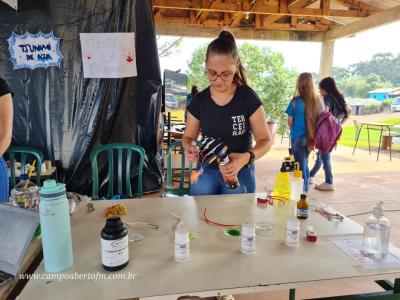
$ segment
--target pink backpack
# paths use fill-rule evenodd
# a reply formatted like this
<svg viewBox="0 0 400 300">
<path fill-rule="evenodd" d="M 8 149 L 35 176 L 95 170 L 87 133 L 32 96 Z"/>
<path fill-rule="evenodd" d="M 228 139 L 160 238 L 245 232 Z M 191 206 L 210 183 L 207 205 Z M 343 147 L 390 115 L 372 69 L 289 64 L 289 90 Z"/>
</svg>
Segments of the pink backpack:
<svg viewBox="0 0 400 300">
<path fill-rule="evenodd" d="M 319 150 L 323 152 L 331 152 L 335 148 L 340 137 L 342 132 L 342 129 L 340 124 L 334 116 L 328 111 L 323 111 L 320 115 L 318 119 L 317 127 L 315 132 L 314 143 L 314 147 Z"/>
</svg>

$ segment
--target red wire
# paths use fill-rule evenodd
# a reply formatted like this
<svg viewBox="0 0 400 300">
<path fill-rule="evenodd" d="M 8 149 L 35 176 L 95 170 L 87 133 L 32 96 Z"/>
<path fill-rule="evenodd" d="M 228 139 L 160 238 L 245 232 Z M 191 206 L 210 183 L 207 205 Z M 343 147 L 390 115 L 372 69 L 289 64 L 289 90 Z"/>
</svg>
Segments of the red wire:
<svg viewBox="0 0 400 300">
<path fill-rule="evenodd" d="M 226 227 L 240 226 L 240 224 L 225 224 L 216 222 L 209 220 L 206 214 L 207 209 L 205 208 L 203 212 L 203 219 L 207 224 L 219 226 Z"/>
</svg>

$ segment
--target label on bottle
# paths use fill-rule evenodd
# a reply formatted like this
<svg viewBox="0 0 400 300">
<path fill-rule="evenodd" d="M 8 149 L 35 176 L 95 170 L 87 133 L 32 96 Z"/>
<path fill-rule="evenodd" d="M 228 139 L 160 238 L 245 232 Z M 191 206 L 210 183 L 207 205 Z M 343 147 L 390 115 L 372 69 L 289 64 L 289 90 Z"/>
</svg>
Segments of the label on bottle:
<svg viewBox="0 0 400 300">
<path fill-rule="evenodd" d="M 286 236 L 285 234 L 286 240 L 285 238 L 286 244 L 291 245 L 297 245 L 299 241 L 299 230 L 287 229 L 286 230 Z"/>
<path fill-rule="evenodd" d="M 308 216 L 309 210 L 307 209 L 297 209 L 297 216 L 300 217 L 307 218 Z"/>
<path fill-rule="evenodd" d="M 102 264 L 108 267 L 114 267 L 122 265 L 128 261 L 129 259 L 128 236 L 128 235 L 120 239 L 114 240 L 107 240 L 101 239 Z"/>
<path fill-rule="evenodd" d="M 180 261 L 184 261 L 189 259 L 190 252 L 189 247 L 189 243 L 177 243 L 175 242 L 174 246 L 174 250 L 175 260 Z"/>
<path fill-rule="evenodd" d="M 256 238 L 255 236 L 251 237 L 242 236 L 241 243 L 241 252 L 247 254 L 252 253 L 256 251 Z"/>
</svg>

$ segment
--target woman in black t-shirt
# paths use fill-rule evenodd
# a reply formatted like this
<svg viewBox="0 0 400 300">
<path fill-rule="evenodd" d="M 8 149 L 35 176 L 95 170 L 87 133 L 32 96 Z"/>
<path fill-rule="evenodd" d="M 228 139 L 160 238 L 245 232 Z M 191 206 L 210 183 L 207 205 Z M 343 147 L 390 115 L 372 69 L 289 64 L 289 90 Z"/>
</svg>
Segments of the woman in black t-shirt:
<svg viewBox="0 0 400 300">
<path fill-rule="evenodd" d="M 9 185 L 8 180 L 8 176 L 6 163 L 2 157 L 2 156 L 9 146 L 11 142 L 12 134 L 13 113 L 13 109 L 11 91 L 6 82 L 0 77 L 0 202 L 8 201 Z"/>
<path fill-rule="evenodd" d="M 240 61 L 234 38 L 230 32 L 222 31 L 217 39 L 213 40 L 208 46 L 206 56 L 206 72 L 210 86 L 193 97 L 193 99 L 187 108 L 188 114 L 185 131 L 183 137 L 183 146 L 190 161 L 197 161 L 198 148 L 193 145 L 201 130 L 203 136 L 219 140 L 228 147 L 230 162 L 223 166 L 215 167 L 198 163 L 198 168 L 202 169 L 197 181 L 191 185 L 191 195 L 196 195 L 255 192 L 254 160 L 260 158 L 270 149 L 272 142 L 265 118 L 264 110 L 261 101 L 252 89 L 248 87 L 243 67 Z M 224 178 L 238 178 L 241 187 L 234 189 L 227 188 Z M 252 137 L 254 133 L 256 144 L 252 147 Z"/>
</svg>

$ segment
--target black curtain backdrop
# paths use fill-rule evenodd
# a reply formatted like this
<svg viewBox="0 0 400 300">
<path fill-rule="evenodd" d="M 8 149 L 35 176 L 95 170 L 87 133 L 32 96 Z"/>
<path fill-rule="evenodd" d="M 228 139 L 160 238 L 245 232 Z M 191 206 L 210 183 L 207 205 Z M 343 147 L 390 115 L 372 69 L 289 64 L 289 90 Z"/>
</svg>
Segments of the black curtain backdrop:
<svg viewBox="0 0 400 300">
<path fill-rule="evenodd" d="M 162 183 L 162 157 L 160 153 L 162 124 L 160 116 L 161 98 L 161 79 L 151 3 L 147 0 L 71 0 L 65 1 L 43 0 L 19 1 L 19 8 L 17 12 L 0 1 L 0 74 L 10 85 L 14 93 L 14 120 L 12 145 L 35 147 L 43 151 L 45 158 L 53 160 L 57 163 L 59 179 L 67 184 L 67 190 L 91 195 L 91 173 L 89 155 L 91 150 L 97 145 L 118 142 L 132 143 L 144 147 L 146 153 L 143 182 L 143 192 L 160 190 Z M 80 32 L 85 33 L 116 32 L 135 32 L 137 67 L 138 77 L 116 79 L 84 79 L 79 36 Z M 27 31 L 32 33 L 53 31 L 55 36 L 61 38 L 61 52 L 63 57 L 60 68 L 56 67 L 13 70 L 7 40 L 13 32 L 21 35 Z M 100 161 L 100 167 L 104 170 L 106 166 L 104 161 Z"/>
</svg>

